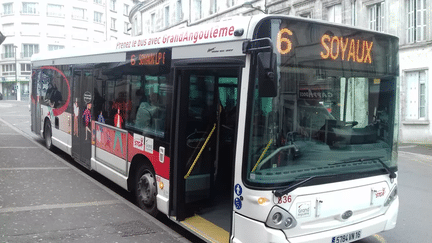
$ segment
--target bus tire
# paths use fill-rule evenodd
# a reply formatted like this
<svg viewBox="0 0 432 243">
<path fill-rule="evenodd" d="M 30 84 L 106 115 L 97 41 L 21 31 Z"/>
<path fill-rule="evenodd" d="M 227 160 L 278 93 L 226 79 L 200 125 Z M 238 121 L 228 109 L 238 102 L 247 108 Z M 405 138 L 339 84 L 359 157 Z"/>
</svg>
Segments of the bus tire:
<svg viewBox="0 0 432 243">
<path fill-rule="evenodd" d="M 47 121 L 46 119 L 44 127 L 44 133 L 45 147 L 49 150 L 53 150 L 52 139 L 52 133 L 51 124 L 48 119 Z"/>
<path fill-rule="evenodd" d="M 146 163 L 138 166 L 135 174 L 134 187 L 134 191 L 135 197 L 137 201 L 138 206 L 146 212 L 155 217 L 157 216 L 158 212 L 156 199 L 157 191 L 156 180 L 154 171 L 152 167 Z"/>
</svg>

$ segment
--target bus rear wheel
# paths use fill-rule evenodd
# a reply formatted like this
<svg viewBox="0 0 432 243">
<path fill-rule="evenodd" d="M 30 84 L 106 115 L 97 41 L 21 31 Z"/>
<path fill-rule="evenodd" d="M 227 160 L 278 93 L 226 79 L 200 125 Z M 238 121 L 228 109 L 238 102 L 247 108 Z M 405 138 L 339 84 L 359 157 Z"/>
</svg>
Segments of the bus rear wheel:
<svg viewBox="0 0 432 243">
<path fill-rule="evenodd" d="M 44 130 L 45 146 L 48 150 L 52 150 L 53 149 L 52 140 L 52 134 L 51 125 L 49 121 L 46 121 L 44 126 Z"/>
<path fill-rule="evenodd" d="M 146 164 L 144 164 L 139 166 L 135 175 L 134 191 L 138 206 L 142 209 L 148 213 L 153 216 L 157 216 L 158 212 L 156 200 L 157 189 L 156 184 L 156 180 L 154 171 L 152 167 Z"/>
</svg>

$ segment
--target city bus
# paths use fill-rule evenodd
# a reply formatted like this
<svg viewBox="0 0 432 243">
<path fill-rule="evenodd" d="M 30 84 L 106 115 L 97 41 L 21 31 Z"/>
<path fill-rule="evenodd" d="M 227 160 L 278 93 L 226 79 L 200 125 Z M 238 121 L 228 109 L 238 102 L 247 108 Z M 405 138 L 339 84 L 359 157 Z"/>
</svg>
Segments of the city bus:
<svg viewBox="0 0 432 243">
<path fill-rule="evenodd" d="M 208 242 L 291 242 L 352 242 L 395 227 L 398 213 L 397 170 L 398 116 L 399 93 L 398 38 L 387 34 L 316 20 L 279 15 L 258 15 L 228 18 L 215 23 L 192 26 L 84 47 L 35 54 L 32 58 L 31 115 L 31 130 L 43 138 L 48 149 L 55 147 L 70 155 L 77 163 L 108 178 L 135 196 L 137 205 L 151 215 L 162 214 Z"/>
</svg>

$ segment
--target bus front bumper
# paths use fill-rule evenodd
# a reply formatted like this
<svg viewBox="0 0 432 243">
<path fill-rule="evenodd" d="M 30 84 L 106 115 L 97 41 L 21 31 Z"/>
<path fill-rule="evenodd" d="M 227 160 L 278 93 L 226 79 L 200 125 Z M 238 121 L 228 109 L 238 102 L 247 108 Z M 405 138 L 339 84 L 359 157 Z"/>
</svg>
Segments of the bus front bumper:
<svg viewBox="0 0 432 243">
<path fill-rule="evenodd" d="M 258 242 L 281 243 L 319 243 L 326 242 L 330 243 L 334 242 L 338 242 L 337 238 L 346 234 L 360 231 L 361 237 L 351 241 L 349 240 L 343 242 L 352 242 L 363 238 L 368 237 L 380 232 L 392 229 L 396 226 L 397 215 L 398 215 L 399 202 L 398 197 L 390 206 L 385 214 L 362 222 L 343 227 L 322 232 L 295 237 L 289 237 L 289 235 L 285 236 L 282 230 L 273 229 L 266 227 L 264 223 L 245 217 L 234 212 L 234 230 L 233 237 L 231 242 L 236 243 Z"/>
</svg>

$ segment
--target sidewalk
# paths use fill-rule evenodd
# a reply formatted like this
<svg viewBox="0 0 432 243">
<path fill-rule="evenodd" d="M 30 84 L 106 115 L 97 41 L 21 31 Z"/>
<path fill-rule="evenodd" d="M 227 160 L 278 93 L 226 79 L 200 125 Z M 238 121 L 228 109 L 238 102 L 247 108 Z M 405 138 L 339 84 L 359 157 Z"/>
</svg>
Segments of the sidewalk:
<svg viewBox="0 0 432 243">
<path fill-rule="evenodd" d="M 0 242 L 87 242 L 116 242 L 120 243 L 139 242 L 190 242 L 183 237 L 141 210 L 134 205 L 49 151 L 19 130 L 0 118 Z"/>
</svg>

